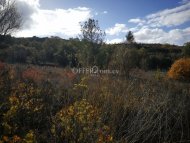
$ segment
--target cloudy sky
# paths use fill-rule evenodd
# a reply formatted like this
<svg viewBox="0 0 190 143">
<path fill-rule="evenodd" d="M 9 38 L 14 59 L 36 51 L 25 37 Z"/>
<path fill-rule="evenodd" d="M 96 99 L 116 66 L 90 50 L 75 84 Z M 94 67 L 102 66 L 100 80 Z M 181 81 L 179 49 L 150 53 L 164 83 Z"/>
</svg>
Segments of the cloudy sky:
<svg viewBox="0 0 190 143">
<path fill-rule="evenodd" d="M 129 30 L 133 32 L 137 42 L 148 43 L 168 43 L 173 44 L 182 45 L 186 42 L 190 41 L 190 0 L 121 0 L 16 0 L 19 11 L 23 14 L 24 23 L 22 29 L 15 34 L 15 36 L 20 37 L 28 37 L 37 36 L 41 37 L 58 36 L 65 39 L 77 37 L 80 33 L 80 26 L 79 22 L 83 22 L 90 18 L 95 19 L 99 21 L 100 28 L 106 32 L 106 43 L 116 43 L 124 41 L 126 35 Z"/>
</svg>

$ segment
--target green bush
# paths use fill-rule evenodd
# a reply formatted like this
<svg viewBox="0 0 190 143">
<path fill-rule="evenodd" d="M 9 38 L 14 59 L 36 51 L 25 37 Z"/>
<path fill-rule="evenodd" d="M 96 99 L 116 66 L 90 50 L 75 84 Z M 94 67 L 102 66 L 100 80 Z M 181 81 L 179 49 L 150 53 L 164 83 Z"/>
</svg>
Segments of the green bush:
<svg viewBox="0 0 190 143">
<path fill-rule="evenodd" d="M 183 56 L 188 57 L 190 57 L 190 42 L 189 42 L 185 44 L 184 45 L 184 46 L 182 50 L 182 52 Z"/>
</svg>

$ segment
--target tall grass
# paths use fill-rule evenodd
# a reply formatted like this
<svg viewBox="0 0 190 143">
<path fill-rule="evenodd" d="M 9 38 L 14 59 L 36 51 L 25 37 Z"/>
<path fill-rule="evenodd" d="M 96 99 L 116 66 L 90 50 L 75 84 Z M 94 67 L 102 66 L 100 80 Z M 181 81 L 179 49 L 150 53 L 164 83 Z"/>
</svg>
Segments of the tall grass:
<svg viewBox="0 0 190 143">
<path fill-rule="evenodd" d="M 106 142 L 121 143 L 159 143 L 182 142 L 189 142 L 190 134 L 190 84 L 177 81 L 173 81 L 163 78 L 155 79 L 155 77 L 149 78 L 131 77 L 123 80 L 121 76 L 116 77 L 104 75 L 91 76 L 83 75 L 74 75 L 67 69 L 42 69 L 37 66 L 35 70 L 29 71 L 30 79 L 23 78 L 22 72 L 28 75 L 26 68 L 22 68 L 18 65 L 17 67 L 10 67 L 1 71 L 0 78 L 1 102 L 0 119 L 0 141 L 5 143 L 5 139 L 10 142 L 16 137 L 19 142 L 25 142 L 30 135 L 30 140 L 37 142 L 66 142 L 82 143 L 87 142 L 102 143 Z M 43 74 L 43 80 L 40 75 L 40 83 L 37 78 L 31 80 L 33 73 L 36 77 L 36 71 Z"/>
</svg>

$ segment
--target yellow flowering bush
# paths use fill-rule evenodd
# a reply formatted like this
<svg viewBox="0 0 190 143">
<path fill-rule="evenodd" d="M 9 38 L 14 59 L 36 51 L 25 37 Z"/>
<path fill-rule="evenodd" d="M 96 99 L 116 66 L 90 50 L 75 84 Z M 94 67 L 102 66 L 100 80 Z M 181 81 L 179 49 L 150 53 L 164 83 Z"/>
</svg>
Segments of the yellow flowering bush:
<svg viewBox="0 0 190 143">
<path fill-rule="evenodd" d="M 34 133 L 31 129 L 25 136 L 22 142 L 23 143 L 37 143 L 35 134 Z"/>
<path fill-rule="evenodd" d="M 31 129 L 27 134 L 26 132 L 26 134 L 22 139 L 21 137 L 17 135 L 9 136 L 4 136 L 6 135 L 2 136 L 2 137 L 0 141 L 0 143 L 37 143 L 35 134 L 34 133 Z"/>
<path fill-rule="evenodd" d="M 103 127 L 101 120 L 100 114 L 101 114 L 99 110 L 88 102 L 88 101 L 84 99 L 80 101 L 77 101 L 72 105 L 66 108 L 64 108 L 57 113 L 54 119 L 54 123 L 51 130 L 52 132 L 57 138 L 60 142 L 68 142 L 72 143 L 76 142 L 80 143 L 89 142 L 100 142 L 98 143 L 111 142 L 113 137 L 109 134 L 110 130 L 103 131 L 102 127 Z"/>
<path fill-rule="evenodd" d="M 10 135 L 24 132 L 25 134 L 25 130 L 27 130 L 35 128 L 36 126 L 40 126 L 43 121 L 43 116 L 46 116 L 42 114 L 44 110 L 44 105 L 42 101 L 41 92 L 41 90 L 33 84 L 31 83 L 18 82 L 15 85 L 11 90 L 11 93 L 8 99 L 8 109 L 3 115 L 2 122 L 2 126 L 4 135 Z"/>
<path fill-rule="evenodd" d="M 82 77 L 84 78 L 81 78 L 80 82 L 75 84 L 73 84 L 72 92 L 71 96 L 72 94 L 74 101 L 76 101 L 80 100 L 84 98 L 86 98 L 86 97 L 88 93 L 88 88 L 87 84 L 88 86 L 87 82 L 88 80 L 87 79 L 89 78 L 85 77 Z"/>
<path fill-rule="evenodd" d="M 25 134 L 29 136 L 33 134 L 34 137 L 34 132 L 27 132 L 30 130 L 35 130 L 35 133 L 38 133 L 38 141 L 42 142 L 46 139 L 48 135 L 39 135 L 39 133 L 45 132 L 46 134 L 47 129 L 50 129 L 51 125 L 50 119 L 52 114 L 54 105 L 52 101 L 55 101 L 54 95 L 55 93 L 54 89 L 51 85 L 51 83 L 44 82 L 40 85 L 30 80 L 24 80 L 18 76 L 19 74 L 12 68 L 7 67 L 0 72 L 0 111 L 0 142 L 6 143 L 7 142 L 14 143 L 12 142 L 19 143 L 34 143 L 34 141 L 28 139 L 28 136 L 25 140 Z M 22 138 L 22 141 L 19 140 Z M 56 108 L 56 110 L 58 109 L 60 108 Z"/>
<path fill-rule="evenodd" d="M 34 112 L 36 112 L 42 109 L 43 106 L 42 101 L 40 96 L 41 90 L 41 89 L 36 86 L 32 83 L 29 83 L 19 82 L 16 87 L 13 87 L 12 93 L 10 99 L 9 99 L 11 104 L 13 105 L 17 105 L 13 103 L 13 101 L 18 102 L 20 101 L 19 105 L 19 106 L 23 106 L 21 107 L 25 109 L 32 110 Z M 18 99 L 19 101 L 17 101 Z"/>
</svg>

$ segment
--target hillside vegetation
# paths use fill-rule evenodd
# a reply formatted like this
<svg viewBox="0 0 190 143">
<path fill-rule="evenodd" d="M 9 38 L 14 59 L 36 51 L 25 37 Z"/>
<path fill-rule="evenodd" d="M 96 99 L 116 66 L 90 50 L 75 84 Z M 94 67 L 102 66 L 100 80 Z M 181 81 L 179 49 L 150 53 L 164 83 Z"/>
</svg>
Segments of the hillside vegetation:
<svg viewBox="0 0 190 143">
<path fill-rule="evenodd" d="M 190 142 L 190 43 L 185 43 L 184 46 L 180 46 L 165 44 L 150 44 L 136 43 L 135 38 L 132 31 L 129 31 L 124 42 L 119 44 L 108 44 L 104 43 L 106 34 L 99 26 L 98 21 L 90 18 L 87 21 L 81 22 L 81 35 L 77 38 L 71 38 L 67 40 L 55 36 L 42 38 L 37 37 L 25 38 L 17 38 L 10 36 L 15 31 L 19 30 L 23 26 L 24 18 L 17 8 L 16 1 L 8 0 L 1 0 L 0 3 L 0 88 L 0 143 L 186 143 Z"/>
<path fill-rule="evenodd" d="M 31 38 L 14 38 L 9 36 L 3 37 L 2 35 L 0 45 L 0 60 L 9 63 L 20 63 L 24 64 L 45 65 L 53 66 L 70 67 L 80 67 L 93 66 L 95 65 L 101 68 L 121 68 L 127 64 L 133 64 L 133 67 L 136 67 L 147 70 L 151 70 L 158 69 L 167 70 L 175 60 L 183 56 L 185 53 L 181 50 L 186 48 L 173 45 L 165 44 L 166 45 L 156 44 L 140 44 L 136 43 L 122 44 L 107 44 L 95 45 L 94 49 L 90 42 L 86 41 L 82 41 L 76 38 L 76 39 L 65 40 L 58 37 L 44 38 L 33 37 Z M 126 59 L 130 61 L 126 64 Z"/>
<path fill-rule="evenodd" d="M 0 98 L 1 102 L 0 107 L 0 128 L 1 142 L 13 142 L 17 143 L 34 142 L 54 142 L 58 143 L 67 142 L 80 142 L 78 143 L 90 142 L 107 143 L 112 142 L 114 143 L 119 142 L 123 143 L 142 142 L 188 142 L 190 125 L 190 115 L 189 111 L 190 107 L 190 84 L 176 81 L 174 82 L 160 75 L 158 79 L 156 74 L 150 78 L 144 79 L 132 77 L 124 80 L 122 76 L 96 75 L 96 76 L 77 74 L 68 69 L 49 67 L 14 65 L 1 64 L 0 79 Z"/>
<path fill-rule="evenodd" d="M 0 59 L 1 57 L 0 69 L 0 142 L 5 143 L 33 143 L 37 142 L 58 143 L 83 143 L 87 142 L 102 143 L 138 143 L 188 142 L 190 135 L 189 128 L 190 130 L 190 85 L 188 81 L 183 79 L 179 81 L 174 78 L 170 79 L 176 68 L 174 61 L 182 57 L 188 57 L 188 54 L 184 54 L 183 47 L 171 45 L 151 44 L 114 44 L 112 45 L 104 44 L 96 51 L 92 60 L 90 55 L 92 52 L 88 42 L 76 39 L 64 40 L 57 37 L 47 38 L 15 38 L 7 36 L 0 45 Z M 77 69 L 94 66 L 94 65 L 102 69 L 119 70 L 118 74 L 80 73 L 74 72 L 73 69 Z M 189 67 L 186 65 L 185 69 L 189 72 Z M 181 64 L 177 62 L 180 68 Z M 170 69 L 169 74 L 166 73 Z"/>
</svg>

